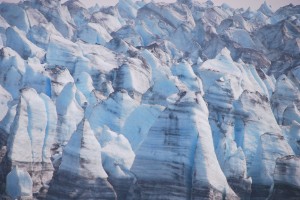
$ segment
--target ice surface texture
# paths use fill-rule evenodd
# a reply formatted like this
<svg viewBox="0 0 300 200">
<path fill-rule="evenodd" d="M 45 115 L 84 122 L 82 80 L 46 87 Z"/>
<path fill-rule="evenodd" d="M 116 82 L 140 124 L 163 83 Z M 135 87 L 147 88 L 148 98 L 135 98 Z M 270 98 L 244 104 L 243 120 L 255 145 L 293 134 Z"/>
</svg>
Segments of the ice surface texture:
<svg viewBox="0 0 300 200">
<path fill-rule="evenodd" d="M 258 10 L 234 9 L 227 5 L 215 6 L 212 1 L 201 3 L 191 0 L 179 0 L 171 4 L 128 0 L 120 0 L 116 6 L 106 7 L 96 6 L 88 8 L 78 0 L 62 3 L 58 0 L 31 0 L 18 3 L 0 3 L 0 198 L 59 199 L 137 199 L 196 199 L 300 199 L 300 110 L 300 6 L 289 5 L 274 11 L 264 2 Z"/>
</svg>

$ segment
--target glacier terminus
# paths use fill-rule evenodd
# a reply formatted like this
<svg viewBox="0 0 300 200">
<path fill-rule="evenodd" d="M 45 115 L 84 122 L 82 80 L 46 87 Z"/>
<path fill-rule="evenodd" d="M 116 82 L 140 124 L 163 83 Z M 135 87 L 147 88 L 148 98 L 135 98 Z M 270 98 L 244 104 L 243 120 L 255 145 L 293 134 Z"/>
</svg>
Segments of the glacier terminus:
<svg viewBox="0 0 300 200">
<path fill-rule="evenodd" d="M 172 3 L 164 3 L 128 0 L 121 0 L 114 6 L 96 6 L 88 8 L 78 0 L 70 0 L 63 3 L 59 0 L 25 0 L 18 3 L 0 3 L 0 199 L 7 200 L 21 199 L 32 200 L 202 200 L 300 200 L 300 5 L 289 4 L 274 11 L 265 1 L 258 10 L 232 8 L 226 4 L 218 6 L 211 1 L 201 3 L 195 0 L 178 0 Z"/>
</svg>

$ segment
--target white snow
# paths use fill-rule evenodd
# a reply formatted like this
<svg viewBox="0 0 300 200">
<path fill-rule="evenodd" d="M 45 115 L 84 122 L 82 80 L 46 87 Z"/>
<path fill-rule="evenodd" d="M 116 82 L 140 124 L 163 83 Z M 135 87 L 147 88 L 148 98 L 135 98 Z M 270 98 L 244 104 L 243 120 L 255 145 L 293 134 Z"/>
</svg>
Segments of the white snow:
<svg viewBox="0 0 300 200">
<path fill-rule="evenodd" d="M 85 98 L 89 104 L 93 105 L 97 103 L 97 98 L 94 93 L 95 89 L 93 85 L 93 81 L 90 75 L 86 72 L 82 72 L 78 77 L 76 80 L 76 86 L 78 90 L 76 91 L 78 92 L 80 91 Z"/>
<path fill-rule="evenodd" d="M 76 87 L 74 83 L 67 83 L 56 100 L 56 109 L 58 116 L 58 121 L 57 125 L 58 125 L 56 140 L 57 141 L 62 144 L 70 139 L 71 135 L 75 131 L 77 126 L 84 116 L 84 111 L 78 103 L 75 97 L 76 93 Z"/>
<path fill-rule="evenodd" d="M 133 150 L 137 150 L 141 143 L 143 142 L 147 135 L 149 130 L 157 118 L 164 108 L 164 107 L 160 106 L 146 105 L 142 105 L 138 107 L 127 117 L 127 118 L 124 124 L 124 126 L 122 132 L 126 138 L 127 138 L 130 143 Z"/>
<path fill-rule="evenodd" d="M 30 139 L 30 144 L 32 148 L 32 162 L 42 162 L 43 160 L 43 151 L 44 141 L 47 123 L 47 113 L 44 101 L 41 98 L 36 92 L 34 89 L 24 89 L 22 92 L 22 96 L 26 102 L 27 106 L 28 122 L 27 127 L 28 135 Z M 19 130 L 21 133 L 19 134 L 24 134 L 26 130 Z M 19 146 L 21 152 L 23 148 L 27 148 L 23 146 Z M 23 133 L 20 131 L 24 131 L 24 133 Z"/>
<path fill-rule="evenodd" d="M 181 81 L 192 91 L 199 92 L 199 91 L 203 94 L 202 82 L 195 74 L 192 68 L 189 63 L 185 62 L 181 63 L 179 63 L 174 65 L 171 70 L 174 76 L 178 76 Z"/>
<path fill-rule="evenodd" d="M 14 198 L 32 195 L 32 185 L 37 192 L 41 184 L 46 187 L 53 174 L 51 164 L 60 171 L 65 171 L 89 179 L 110 179 L 116 193 L 120 193 L 120 184 L 127 181 L 135 181 L 128 193 L 136 192 L 154 198 L 167 199 L 171 193 L 163 188 L 159 191 L 169 193 L 162 197 L 149 191 L 161 184 L 170 184 L 170 188 L 179 188 L 190 197 L 190 191 L 207 188 L 215 194 L 235 198 L 239 191 L 230 187 L 227 181 L 240 180 L 246 188 L 252 184 L 270 186 L 279 182 L 299 187 L 299 158 L 293 155 L 300 156 L 300 120 L 299 101 L 300 68 L 296 62 L 299 51 L 298 25 L 300 20 L 296 7 L 289 6 L 273 12 L 266 2 L 256 11 L 231 8 L 227 5 L 215 6 L 212 1 L 201 3 L 191 0 L 179 0 L 173 4 L 128 0 L 120 0 L 116 6 L 107 7 L 97 6 L 87 9 L 81 1 L 69 1 L 63 4 L 59 1 L 22 1 L 18 4 L 0 3 L 0 127 L 7 138 L 7 157 L 12 166 L 19 164 L 20 169 L 14 168 L 7 177 L 7 194 Z M 285 173 L 281 173 L 280 163 L 286 167 Z M 157 181 L 157 185 L 146 185 L 152 181 Z M 26 171 L 32 173 L 32 179 Z M 34 166 L 27 169 L 23 166 Z"/>
<path fill-rule="evenodd" d="M 62 162 L 59 168 L 59 171 L 66 171 L 75 175 L 83 177 L 90 179 L 103 178 L 107 178 L 107 175 L 102 166 L 101 151 L 101 147 L 96 138 L 95 137 L 94 133 L 91 129 L 89 123 L 85 118 L 79 124 L 76 131 L 72 135 L 68 143 L 64 149 L 62 157 Z"/>
<path fill-rule="evenodd" d="M 42 163 L 40 162 L 50 163 L 50 146 L 52 146 L 54 137 L 54 133 L 56 130 L 56 112 L 48 109 L 54 109 L 55 107 L 52 101 L 44 94 L 39 95 L 34 89 L 30 88 L 30 89 L 27 88 L 22 90 L 21 94 L 16 110 L 13 123 L 11 126 L 9 137 L 8 154 L 10 160 L 14 162 L 18 162 L 31 163 L 31 162 Z M 14 113 L 9 113 L 9 115 L 5 118 L 3 122 L 9 124 Z"/>
<path fill-rule="evenodd" d="M 221 169 L 215 154 L 213 146 L 213 141 L 211 131 L 208 120 L 208 110 L 206 104 L 203 99 L 199 94 L 197 97 L 199 104 L 198 111 L 196 116 L 193 117 L 196 122 L 197 132 L 198 130 L 197 146 L 194 159 L 195 165 L 194 170 L 195 176 L 193 181 L 195 185 L 204 185 L 208 184 L 215 188 L 216 188 L 220 191 L 233 195 L 234 193 L 228 184 L 225 176 Z"/>
<path fill-rule="evenodd" d="M 112 51 L 103 46 L 99 45 L 94 45 L 81 43 L 77 43 L 82 51 L 84 56 L 88 59 L 90 63 L 89 62 L 87 66 L 82 66 L 82 65 L 76 69 L 76 72 L 79 73 L 82 71 L 86 71 L 86 72 L 91 74 L 92 75 L 99 72 L 99 71 L 102 73 L 106 73 L 105 74 L 116 68 L 118 68 L 118 61 L 116 57 L 116 54 Z"/>
<path fill-rule="evenodd" d="M 110 9 L 114 9 L 111 13 L 97 12 L 93 14 L 94 21 L 92 22 L 96 22 L 98 23 L 108 31 L 108 33 L 110 33 L 116 31 L 122 27 L 125 23 L 124 19 L 119 16 L 119 14 L 116 8 L 112 8 Z"/>
<path fill-rule="evenodd" d="M 115 80 L 122 83 L 121 84 L 117 84 L 117 86 L 128 91 L 133 91 L 137 92 L 141 94 L 145 93 L 149 88 L 151 84 L 151 75 L 152 75 L 150 70 L 147 65 L 146 67 L 144 64 L 141 60 L 137 59 L 132 59 L 131 57 L 126 63 L 121 66 L 120 67 L 117 73 L 121 74 L 116 78 L 122 79 L 121 80 Z"/>
<path fill-rule="evenodd" d="M 238 29 L 230 28 L 230 29 L 225 32 L 225 33 L 227 36 L 229 38 L 240 45 L 244 48 L 247 48 L 256 49 L 256 46 L 249 34 L 248 32 L 242 29 Z"/>
<path fill-rule="evenodd" d="M 118 134 L 110 130 L 108 127 L 105 126 L 100 134 L 99 141 L 102 147 L 102 151 L 101 151 L 103 166 L 106 171 L 114 177 L 124 177 L 130 169 L 133 163 L 135 156 L 130 144 L 126 138 L 122 134 Z"/>
<path fill-rule="evenodd" d="M 51 72 L 50 70 L 51 82 L 51 94 L 53 98 L 57 97 L 62 91 L 65 86 L 69 83 L 74 83 L 74 82 L 73 78 L 68 69 L 53 68 Z"/>
<path fill-rule="evenodd" d="M 87 25 L 83 26 L 79 33 L 78 34 L 79 38 L 88 43 L 95 44 L 99 44 L 104 45 L 112 39 L 111 35 L 107 32 L 107 30 L 100 25 L 96 23 L 88 23 Z"/>
<path fill-rule="evenodd" d="M 58 65 L 59 66 L 63 66 L 68 68 L 71 72 L 71 74 L 74 70 L 74 66 L 78 58 L 78 57 L 82 57 L 82 53 L 78 45 L 68 40 L 58 36 L 52 35 L 50 39 L 49 45 L 48 47 L 46 56 L 48 64 L 54 66 Z"/>
<path fill-rule="evenodd" d="M 25 99 L 21 96 L 18 105 L 16 109 L 16 113 L 13 124 L 12 124 L 10 132 L 10 139 L 8 145 L 8 158 L 10 158 L 10 160 L 16 160 L 20 162 L 32 162 L 32 152 L 31 139 L 28 132 L 28 123 L 29 121 L 27 113 L 27 104 Z"/>
<path fill-rule="evenodd" d="M 94 106 L 88 107 L 86 112 L 86 116 L 90 123 L 92 128 L 97 134 L 97 130 L 105 125 L 109 127 L 113 131 L 120 133 L 121 129 L 124 125 L 126 119 L 130 114 L 132 112 L 138 107 L 138 102 L 131 98 L 126 91 L 122 91 L 113 93 L 108 99 Z"/>
<path fill-rule="evenodd" d="M 265 133 L 260 137 L 261 147 L 257 149 L 261 151 L 259 153 L 258 155 L 258 159 L 256 162 L 258 166 L 255 166 L 258 168 L 255 175 L 250 169 L 249 173 L 252 174 L 252 178 L 254 182 L 258 182 L 265 185 L 272 185 L 273 181 L 275 165 L 276 164 L 276 160 L 279 159 L 284 156 L 293 155 L 293 151 L 284 138 L 280 135 L 275 134 L 271 133 Z M 259 165 L 260 161 L 261 159 L 261 164 Z"/>
</svg>

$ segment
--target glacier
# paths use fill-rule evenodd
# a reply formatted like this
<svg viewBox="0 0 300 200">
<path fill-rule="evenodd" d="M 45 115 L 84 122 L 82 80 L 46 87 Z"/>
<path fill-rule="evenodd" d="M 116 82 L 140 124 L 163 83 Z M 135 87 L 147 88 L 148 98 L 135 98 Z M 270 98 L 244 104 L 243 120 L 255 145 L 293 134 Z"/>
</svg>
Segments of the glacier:
<svg viewBox="0 0 300 200">
<path fill-rule="evenodd" d="M 196 200 L 262 200 L 300 199 L 300 5 L 289 4 L 275 11 L 265 1 L 257 10 L 231 8 L 227 3 L 217 7 L 211 0 L 203 3 L 192 0 L 178 0 L 172 3 L 121 0 L 114 6 L 107 7 L 98 5 L 88 9 L 80 0 L 70 0 L 63 3 L 59 0 L 26 0 L 18 3 L 0 3 L 0 199 L 37 199 L 66 200 L 70 199 L 161 200 L 191 199 Z"/>
</svg>

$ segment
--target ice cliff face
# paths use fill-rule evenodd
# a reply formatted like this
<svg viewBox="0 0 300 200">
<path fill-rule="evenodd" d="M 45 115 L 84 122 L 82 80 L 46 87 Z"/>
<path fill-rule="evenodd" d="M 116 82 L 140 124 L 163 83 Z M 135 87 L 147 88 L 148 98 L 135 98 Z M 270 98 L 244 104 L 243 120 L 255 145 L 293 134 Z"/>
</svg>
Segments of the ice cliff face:
<svg viewBox="0 0 300 200">
<path fill-rule="evenodd" d="M 190 0 L 180 0 L 170 4 L 139 1 L 121 0 L 116 6 L 87 8 L 79 1 L 69 1 L 63 4 L 58 0 L 32 0 L 16 4 L 0 3 L 0 198 L 7 199 L 151 199 L 300 199 L 300 191 L 300 6 L 287 5 L 274 12 L 265 2 L 257 11 L 231 8 L 227 5 L 215 6 L 212 1 L 201 3 Z"/>
</svg>

